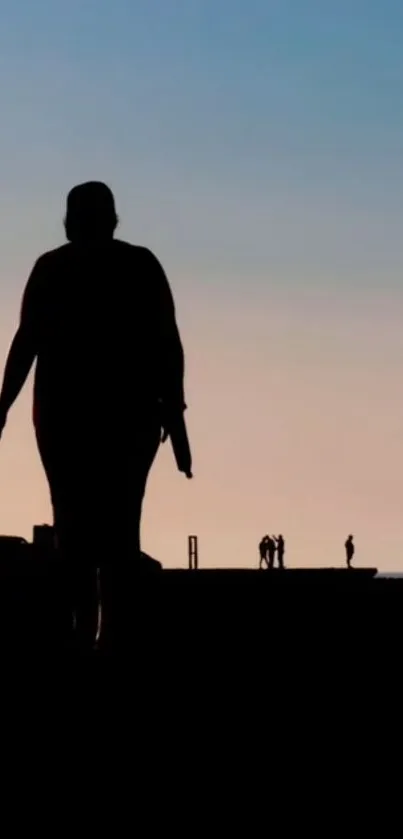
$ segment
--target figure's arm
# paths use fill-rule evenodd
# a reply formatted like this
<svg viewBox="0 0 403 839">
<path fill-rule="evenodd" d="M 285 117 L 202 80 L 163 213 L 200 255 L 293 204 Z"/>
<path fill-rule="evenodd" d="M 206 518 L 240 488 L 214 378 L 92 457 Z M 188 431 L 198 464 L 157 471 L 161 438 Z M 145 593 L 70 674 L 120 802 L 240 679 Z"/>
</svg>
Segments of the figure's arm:
<svg viewBox="0 0 403 839">
<path fill-rule="evenodd" d="M 169 412 L 182 412 L 186 408 L 184 396 L 184 353 L 176 318 L 175 306 L 171 289 L 168 280 L 162 267 L 154 255 L 149 252 L 150 265 L 153 276 L 153 299 L 152 303 L 155 315 L 156 342 L 159 354 L 158 365 L 160 372 L 160 397 Z"/>
<path fill-rule="evenodd" d="M 188 436 L 183 414 L 186 408 L 184 393 L 184 354 L 176 318 L 174 300 L 166 275 L 157 259 L 149 252 L 152 281 L 152 303 L 154 314 L 153 318 L 155 330 L 158 375 L 159 379 L 159 389 L 162 411 L 162 443 L 170 436 L 173 449 L 179 471 L 184 472 L 188 478 L 192 478 L 192 458 Z"/>
<path fill-rule="evenodd" d="M 0 396 L 0 428 L 4 426 L 8 412 L 18 396 L 24 385 L 36 356 L 38 347 L 38 322 L 39 318 L 38 305 L 38 288 L 40 280 L 40 271 L 36 263 L 27 283 L 23 297 L 21 309 L 20 323 L 11 345 L 6 362 Z"/>
</svg>

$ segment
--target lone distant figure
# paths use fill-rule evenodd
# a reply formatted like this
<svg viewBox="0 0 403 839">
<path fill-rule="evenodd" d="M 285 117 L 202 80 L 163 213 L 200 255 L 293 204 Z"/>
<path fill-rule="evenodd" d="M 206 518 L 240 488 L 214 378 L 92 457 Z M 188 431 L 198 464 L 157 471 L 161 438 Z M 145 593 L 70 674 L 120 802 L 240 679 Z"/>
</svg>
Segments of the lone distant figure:
<svg viewBox="0 0 403 839">
<path fill-rule="evenodd" d="M 350 570 L 352 567 L 351 563 L 355 552 L 355 548 L 353 540 L 353 535 L 349 535 L 345 543 L 346 556 L 347 566 Z"/>
<path fill-rule="evenodd" d="M 159 262 L 150 250 L 113 238 L 118 223 L 112 191 L 102 182 L 90 182 L 74 187 L 68 195 L 65 228 L 68 243 L 41 256 L 34 265 L 23 296 L 19 325 L 8 355 L 0 398 L 0 435 L 10 409 L 22 389 L 32 365 L 36 361 L 33 414 L 37 443 L 50 488 L 56 536 L 62 556 L 68 561 L 77 627 L 82 638 L 92 643 L 97 617 L 96 575 L 100 567 L 103 623 L 106 628 L 114 593 L 124 590 L 130 561 L 140 555 L 140 519 L 147 478 L 161 441 L 170 436 L 183 441 L 184 383 L 184 357 L 170 285 Z M 190 461 L 182 468 L 190 475 Z"/>
<path fill-rule="evenodd" d="M 284 564 L 285 542 L 283 537 L 281 534 L 277 537 L 272 537 L 275 541 L 277 552 L 278 567 L 281 569 L 284 569 Z"/>
</svg>

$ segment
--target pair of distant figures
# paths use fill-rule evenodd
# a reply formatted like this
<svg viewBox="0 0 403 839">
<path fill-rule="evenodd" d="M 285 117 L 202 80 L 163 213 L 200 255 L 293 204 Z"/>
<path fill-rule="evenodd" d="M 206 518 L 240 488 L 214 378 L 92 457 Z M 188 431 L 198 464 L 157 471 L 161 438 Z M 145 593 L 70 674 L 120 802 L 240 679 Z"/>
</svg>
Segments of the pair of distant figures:
<svg viewBox="0 0 403 839">
<path fill-rule="evenodd" d="M 259 545 L 259 555 L 260 557 L 259 568 L 263 570 L 264 563 L 269 570 L 274 569 L 276 555 L 277 553 L 277 560 L 279 569 L 284 569 L 284 564 L 285 542 L 283 537 L 281 534 L 277 537 L 268 535 L 264 536 Z"/>
</svg>

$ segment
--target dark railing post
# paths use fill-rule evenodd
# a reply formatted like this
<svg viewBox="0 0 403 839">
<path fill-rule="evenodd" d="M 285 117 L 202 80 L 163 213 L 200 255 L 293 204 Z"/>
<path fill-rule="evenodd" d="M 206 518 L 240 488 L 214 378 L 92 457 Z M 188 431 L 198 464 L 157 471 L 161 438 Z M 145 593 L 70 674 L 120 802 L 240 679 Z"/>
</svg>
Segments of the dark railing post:
<svg viewBox="0 0 403 839">
<path fill-rule="evenodd" d="M 188 535 L 188 550 L 189 570 L 198 570 L 198 537 L 195 535 Z"/>
</svg>

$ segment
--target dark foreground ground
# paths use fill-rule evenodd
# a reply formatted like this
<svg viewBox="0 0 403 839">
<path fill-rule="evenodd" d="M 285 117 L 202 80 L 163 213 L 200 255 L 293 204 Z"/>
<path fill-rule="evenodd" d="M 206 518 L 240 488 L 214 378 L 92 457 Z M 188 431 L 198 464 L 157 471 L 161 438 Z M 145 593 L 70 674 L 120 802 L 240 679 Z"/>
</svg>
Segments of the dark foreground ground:
<svg viewBox="0 0 403 839">
<path fill-rule="evenodd" d="M 273 571 L 235 570 L 163 571 L 137 572 L 132 569 L 123 575 L 118 595 L 116 632 L 113 651 L 131 655 L 173 653 L 189 664 L 201 655 L 226 663 L 230 659 L 251 659 L 257 655 L 271 661 L 278 655 L 304 658 L 309 650 L 319 659 L 336 653 L 354 655 L 361 661 L 368 651 L 400 647 L 403 637 L 403 579 L 377 578 L 375 569 L 347 571 L 343 569 Z M 0 649 L 3 654 L 16 649 L 31 653 L 71 651 L 71 619 L 66 594 L 64 569 L 54 557 L 41 552 L 20 553 L 0 559 Z"/>
</svg>

